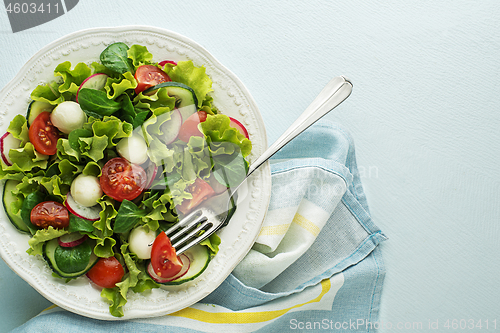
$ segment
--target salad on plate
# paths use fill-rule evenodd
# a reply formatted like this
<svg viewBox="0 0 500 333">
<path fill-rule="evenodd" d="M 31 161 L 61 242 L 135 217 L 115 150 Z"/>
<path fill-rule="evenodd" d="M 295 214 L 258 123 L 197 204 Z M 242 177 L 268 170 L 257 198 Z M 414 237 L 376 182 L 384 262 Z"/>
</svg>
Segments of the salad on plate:
<svg viewBox="0 0 500 333">
<path fill-rule="evenodd" d="M 100 53 L 100 62 L 72 64 L 67 60 L 54 69 L 55 80 L 37 86 L 31 93 L 31 102 L 25 115 L 19 114 L 12 119 L 7 131 L 0 139 L 1 168 L 0 178 L 4 180 L 3 205 L 10 222 L 21 232 L 31 235 L 27 245 L 28 254 L 42 258 L 63 283 L 78 278 L 87 279 L 97 288 L 102 288 L 101 296 L 110 303 L 109 312 L 114 316 L 122 316 L 129 292 L 139 293 L 165 285 L 178 285 L 193 280 L 202 274 L 212 257 L 217 254 L 220 238 L 215 233 L 198 245 L 178 256 L 164 231 L 208 199 L 223 195 L 230 187 L 238 185 L 245 177 L 252 146 L 245 128 L 238 120 L 227 116 L 213 105 L 212 83 L 203 66 L 197 67 L 190 61 L 175 62 L 167 60 L 157 63 L 146 47 L 118 42 L 110 45 Z"/>
</svg>

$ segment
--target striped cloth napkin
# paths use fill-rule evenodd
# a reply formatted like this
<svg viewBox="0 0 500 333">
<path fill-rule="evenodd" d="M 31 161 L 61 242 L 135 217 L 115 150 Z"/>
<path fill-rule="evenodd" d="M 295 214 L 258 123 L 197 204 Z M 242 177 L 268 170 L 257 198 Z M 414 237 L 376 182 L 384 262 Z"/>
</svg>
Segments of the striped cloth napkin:
<svg viewBox="0 0 500 333">
<path fill-rule="evenodd" d="M 378 244 L 387 238 L 371 219 L 356 163 L 352 139 L 340 126 L 323 120 L 304 132 L 271 159 L 272 181 L 272 194 L 268 212 L 255 245 L 233 272 L 216 290 L 200 302 L 180 311 L 166 316 L 117 322 L 93 320 L 55 307 L 42 313 L 12 332 L 113 332 L 134 331 L 163 332 L 256 332 L 321 331 L 374 332 L 380 325 L 378 320 L 380 298 L 385 271 Z"/>
</svg>

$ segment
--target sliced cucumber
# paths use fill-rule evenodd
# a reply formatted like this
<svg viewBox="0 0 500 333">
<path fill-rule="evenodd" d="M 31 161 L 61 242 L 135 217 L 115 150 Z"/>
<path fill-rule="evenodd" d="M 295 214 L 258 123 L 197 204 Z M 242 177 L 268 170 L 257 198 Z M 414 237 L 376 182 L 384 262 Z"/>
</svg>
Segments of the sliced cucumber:
<svg viewBox="0 0 500 333">
<path fill-rule="evenodd" d="M 210 252 L 208 247 L 201 245 L 197 245 L 182 253 L 189 258 L 190 262 L 189 270 L 178 279 L 162 283 L 160 284 L 167 285 L 178 285 L 192 280 L 196 278 L 202 274 L 208 266 L 211 259 Z M 157 280 L 152 277 L 155 281 Z"/>
<path fill-rule="evenodd" d="M 197 110 L 198 101 L 195 94 L 194 90 L 188 86 L 184 84 L 177 82 L 165 82 L 149 88 L 142 93 L 146 94 L 160 88 L 166 88 L 168 95 L 176 99 L 175 105 L 179 110 L 181 114 L 183 121 L 187 119 L 191 115 L 198 111 Z"/>
<path fill-rule="evenodd" d="M 38 115 L 42 113 L 43 112 L 50 112 L 54 109 L 55 105 L 52 105 L 48 103 L 39 101 L 33 101 L 29 104 L 26 117 L 29 126 L 30 125 L 31 125 Z"/>
<path fill-rule="evenodd" d="M 45 259 L 50 267 L 55 273 L 64 278 L 75 278 L 88 272 L 94 265 L 99 258 L 94 254 L 88 240 L 77 246 L 69 248 L 60 247 L 57 237 L 45 243 L 43 249 L 43 254 Z"/>
<path fill-rule="evenodd" d="M 13 204 L 16 203 L 19 207 L 22 206 L 22 200 L 13 194 L 12 191 L 16 189 L 16 187 L 20 182 L 13 180 L 7 180 L 4 185 L 3 198 L 3 203 L 5 211 L 11 223 L 21 232 L 30 233 L 29 229 L 21 217 L 13 212 Z"/>
</svg>

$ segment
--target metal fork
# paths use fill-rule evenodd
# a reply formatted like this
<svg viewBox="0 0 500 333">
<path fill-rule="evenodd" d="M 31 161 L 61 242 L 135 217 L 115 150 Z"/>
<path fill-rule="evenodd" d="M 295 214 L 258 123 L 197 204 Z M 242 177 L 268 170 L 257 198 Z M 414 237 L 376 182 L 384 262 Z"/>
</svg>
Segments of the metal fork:
<svg viewBox="0 0 500 333">
<path fill-rule="evenodd" d="M 200 207 L 183 218 L 165 232 L 170 239 L 177 254 L 181 254 L 193 246 L 200 243 L 222 227 L 226 225 L 230 218 L 228 213 L 232 202 L 238 189 L 252 173 L 284 146 L 310 126 L 321 118 L 345 100 L 350 94 L 352 90 L 352 84 L 344 75 L 331 80 L 303 113 L 281 136 L 278 140 L 263 153 L 250 167 L 244 180 L 234 189 L 230 189 L 222 195 L 209 199 Z M 214 211 L 215 207 L 222 207 L 221 211 Z"/>
</svg>

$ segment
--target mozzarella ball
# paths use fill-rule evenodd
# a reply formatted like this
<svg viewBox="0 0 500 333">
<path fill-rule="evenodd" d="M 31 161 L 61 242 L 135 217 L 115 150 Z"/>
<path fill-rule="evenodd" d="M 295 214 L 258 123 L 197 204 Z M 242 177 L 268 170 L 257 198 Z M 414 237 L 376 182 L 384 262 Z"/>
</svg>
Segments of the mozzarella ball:
<svg viewBox="0 0 500 333">
<path fill-rule="evenodd" d="M 147 161 L 148 157 L 147 152 L 148 147 L 143 137 L 135 133 L 131 136 L 126 138 L 122 138 L 117 145 L 116 149 L 119 155 L 134 164 L 142 164 Z"/>
<path fill-rule="evenodd" d="M 78 103 L 71 101 L 66 101 L 61 103 L 53 110 L 51 114 L 50 119 L 53 125 L 57 127 L 62 133 L 68 134 L 72 131 L 76 129 L 82 128 L 87 119 L 86 115 Z"/>
<path fill-rule="evenodd" d="M 81 174 L 73 180 L 70 190 L 71 195 L 76 202 L 81 205 L 87 207 L 91 207 L 97 204 L 97 200 L 101 198 L 103 194 L 100 184 L 99 179 L 94 176 Z"/>
<path fill-rule="evenodd" d="M 151 252 L 152 246 L 149 245 L 155 240 L 156 236 L 156 232 L 151 230 L 146 231 L 146 228 L 141 226 L 134 229 L 130 232 L 129 239 L 129 250 L 137 255 L 138 258 L 143 259 L 151 259 Z"/>
</svg>

